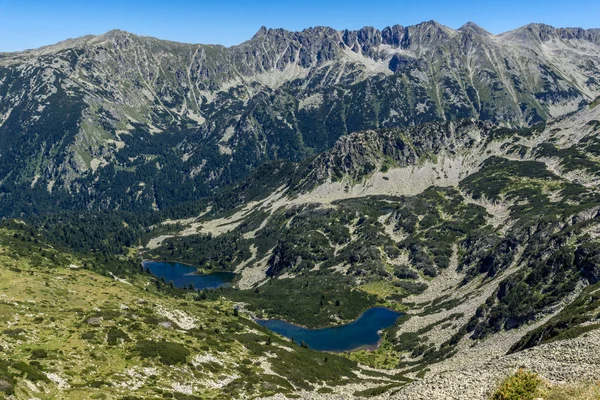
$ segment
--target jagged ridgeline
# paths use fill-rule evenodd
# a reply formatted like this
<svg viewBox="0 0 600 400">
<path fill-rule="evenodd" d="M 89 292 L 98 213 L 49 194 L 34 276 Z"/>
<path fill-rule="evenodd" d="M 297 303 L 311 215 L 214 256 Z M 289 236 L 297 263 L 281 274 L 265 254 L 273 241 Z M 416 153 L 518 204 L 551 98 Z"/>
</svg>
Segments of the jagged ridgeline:
<svg viewBox="0 0 600 400">
<path fill-rule="evenodd" d="M 182 202 L 200 199 L 247 176 L 255 167 L 269 160 L 304 161 L 333 146 L 340 136 L 357 131 L 471 117 L 513 127 L 524 127 L 576 110 L 600 94 L 600 34 L 597 30 L 557 29 L 543 25 L 531 25 L 500 35 L 493 35 L 471 23 L 455 31 L 432 21 L 409 27 L 393 26 L 380 31 L 369 27 L 356 31 L 337 31 L 323 26 L 294 33 L 279 29 L 262 29 L 250 40 L 234 47 L 181 44 L 115 31 L 99 36 L 87 36 L 32 51 L 4 54 L 0 59 L 0 206 L 1 215 L 41 213 L 58 209 L 104 209 L 139 210 L 165 209 Z"/>
</svg>

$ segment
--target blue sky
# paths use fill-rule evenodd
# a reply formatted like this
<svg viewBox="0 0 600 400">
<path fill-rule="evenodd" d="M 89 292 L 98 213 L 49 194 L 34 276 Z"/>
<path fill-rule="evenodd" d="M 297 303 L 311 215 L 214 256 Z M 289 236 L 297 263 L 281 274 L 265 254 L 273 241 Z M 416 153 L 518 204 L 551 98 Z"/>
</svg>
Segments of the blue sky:
<svg viewBox="0 0 600 400">
<path fill-rule="evenodd" d="M 248 39 L 262 26 L 299 30 L 312 26 L 325 25 L 340 29 L 357 29 L 367 25 L 382 28 L 392 24 L 409 25 L 432 19 L 457 29 L 467 21 L 473 21 L 494 33 L 500 33 L 533 22 L 541 22 L 556 26 L 600 27 L 600 0 L 518 0 L 491 1 L 453 0 L 414 0 L 409 2 L 400 0 L 348 0 L 252 1 L 230 0 L 211 1 L 173 0 L 168 1 L 98 0 L 0 0 L 0 51 L 16 51 L 54 43 L 64 39 L 89 34 L 98 34 L 117 28 L 138 34 L 191 43 L 217 43 L 231 46 Z"/>
</svg>

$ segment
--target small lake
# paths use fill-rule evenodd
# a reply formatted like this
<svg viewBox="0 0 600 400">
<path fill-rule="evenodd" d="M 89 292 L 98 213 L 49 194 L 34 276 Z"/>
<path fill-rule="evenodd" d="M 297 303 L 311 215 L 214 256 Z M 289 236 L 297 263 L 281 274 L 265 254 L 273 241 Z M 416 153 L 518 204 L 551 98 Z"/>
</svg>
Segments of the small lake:
<svg viewBox="0 0 600 400">
<path fill-rule="evenodd" d="M 366 311 L 353 322 L 345 325 L 335 327 L 319 329 L 308 329 L 280 320 L 257 320 L 256 322 L 266 328 L 285 337 L 292 339 L 297 343 L 305 342 L 310 349 L 322 351 L 341 352 L 355 350 L 363 347 L 368 348 L 376 347 L 380 339 L 379 331 L 393 326 L 402 314 L 384 307 L 374 307 Z"/>
<path fill-rule="evenodd" d="M 148 270 L 155 276 L 159 278 L 164 278 L 167 283 L 172 282 L 176 287 L 181 288 L 188 287 L 191 283 L 196 290 L 211 289 L 215 289 L 221 287 L 229 287 L 236 276 L 234 273 L 226 272 L 217 272 L 203 275 L 197 274 L 197 270 L 195 267 L 174 262 L 143 261 L 143 267 Z"/>
</svg>

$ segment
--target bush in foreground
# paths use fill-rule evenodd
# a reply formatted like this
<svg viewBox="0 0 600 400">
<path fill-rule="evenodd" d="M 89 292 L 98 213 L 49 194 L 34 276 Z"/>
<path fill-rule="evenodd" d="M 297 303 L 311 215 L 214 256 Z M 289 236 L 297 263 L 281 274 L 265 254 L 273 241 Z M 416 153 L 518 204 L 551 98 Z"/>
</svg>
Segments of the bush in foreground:
<svg viewBox="0 0 600 400">
<path fill-rule="evenodd" d="M 541 378 L 535 373 L 527 371 L 523 369 L 519 369 L 515 374 L 510 376 L 503 381 L 500 386 L 492 397 L 492 400 L 532 400 L 539 397 L 538 392 L 542 383 Z"/>
<path fill-rule="evenodd" d="M 545 400 L 600 400 L 600 382 L 581 382 L 577 384 L 555 385 L 550 385 L 544 382 L 536 373 L 527 371 L 523 369 L 519 369 L 515 374 L 508 377 L 504 380 L 491 398 L 491 400 L 534 400 L 538 399 Z"/>
</svg>

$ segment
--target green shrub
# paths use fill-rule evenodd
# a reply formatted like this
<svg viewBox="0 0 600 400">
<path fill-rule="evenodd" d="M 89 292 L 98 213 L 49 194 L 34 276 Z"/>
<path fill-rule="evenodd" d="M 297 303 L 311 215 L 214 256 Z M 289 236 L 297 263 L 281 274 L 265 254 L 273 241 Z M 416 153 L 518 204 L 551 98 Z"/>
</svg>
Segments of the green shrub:
<svg viewBox="0 0 600 400">
<path fill-rule="evenodd" d="M 13 368 L 21 372 L 25 378 L 33 382 L 40 381 L 48 383 L 51 381 L 41 371 L 34 366 L 23 362 L 12 363 L 12 368 Z"/>
<path fill-rule="evenodd" d="M 395 383 L 376 387 L 360 391 L 358 391 L 354 392 L 354 396 L 357 397 L 373 397 L 382 395 L 392 389 L 402 386 L 401 384 Z"/>
<path fill-rule="evenodd" d="M 5 395 L 12 395 L 14 392 L 15 379 L 9 371 L 10 362 L 0 359 L 0 399 L 3 392 Z"/>
<path fill-rule="evenodd" d="M 139 354 L 141 358 L 152 358 L 159 357 L 160 362 L 166 365 L 174 365 L 184 363 L 186 362 L 190 352 L 187 348 L 180 344 L 166 341 L 157 342 L 146 340 L 137 343 L 133 350 L 134 352 Z"/>
<path fill-rule="evenodd" d="M 34 349 L 31 353 L 31 359 L 43 359 L 48 357 L 48 352 L 44 349 Z"/>
<path fill-rule="evenodd" d="M 92 340 L 96 340 L 96 333 L 93 331 L 87 331 L 83 333 L 80 335 L 81 339 L 92 341 Z"/>
<path fill-rule="evenodd" d="M 326 387 L 322 387 L 317 390 L 317 393 L 324 394 L 328 394 L 333 393 L 333 390 L 330 388 Z"/>
<path fill-rule="evenodd" d="M 536 373 L 524 370 L 525 369 L 519 369 L 515 374 L 505 379 L 493 396 L 491 400 L 532 400 L 538 397 L 538 390 L 542 382 L 540 377 Z"/>
<path fill-rule="evenodd" d="M 121 340 L 126 342 L 130 340 L 129 336 L 123 331 L 121 329 L 114 327 L 112 327 L 108 330 L 107 335 L 107 343 L 110 345 L 115 345 L 120 344 Z"/>
</svg>

